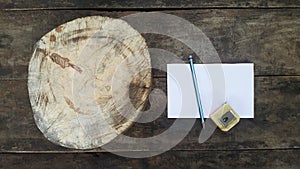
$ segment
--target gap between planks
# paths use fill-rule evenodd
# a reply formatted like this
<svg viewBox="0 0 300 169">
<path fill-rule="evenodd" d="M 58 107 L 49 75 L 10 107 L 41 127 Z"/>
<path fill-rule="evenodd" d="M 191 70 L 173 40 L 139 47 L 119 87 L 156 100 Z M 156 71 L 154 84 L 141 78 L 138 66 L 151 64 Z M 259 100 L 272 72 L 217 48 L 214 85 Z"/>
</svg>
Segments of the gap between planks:
<svg viewBox="0 0 300 169">
<path fill-rule="evenodd" d="M 67 150 L 57 151 L 51 151 L 53 150 L 45 151 L 19 151 L 1 151 L 0 154 L 67 154 L 86 153 L 101 153 L 120 152 L 157 152 L 159 151 L 155 151 L 147 150 L 148 151 L 142 150 L 133 150 L 131 151 L 127 150 L 123 150 L 109 151 L 96 149 L 94 150 L 73 150 L 65 151 Z M 211 150 L 195 149 L 177 149 L 166 151 L 169 152 L 181 152 L 185 151 L 187 152 L 191 151 L 204 152 L 249 152 L 268 151 L 299 151 L 300 149 L 300 147 L 295 147 L 297 148 L 259 148 L 235 149 L 215 149 Z"/>
<path fill-rule="evenodd" d="M 300 75 L 254 75 L 255 78 L 273 77 L 283 77 L 294 78 L 292 77 L 299 78 L 300 76 Z M 0 78 L 0 81 L 26 81 L 29 79 L 25 78 Z M 165 75 L 153 75 L 152 78 L 158 79 L 167 78 L 167 76 Z"/>
<path fill-rule="evenodd" d="M 95 8 L 90 7 L 86 8 L 68 7 L 63 7 L 43 8 L 18 8 L 4 9 L 0 9 L 0 12 L 21 11 L 40 11 L 69 10 L 90 10 L 108 12 L 126 12 L 131 11 L 140 12 L 161 11 L 172 11 L 176 10 L 178 11 L 197 10 L 218 9 L 260 9 L 264 10 L 283 9 L 300 9 L 300 6 L 271 6 L 267 7 L 261 6 L 243 6 L 239 7 L 229 6 L 209 6 L 207 7 L 148 7 L 144 8 L 140 7 L 123 7 L 125 8 L 115 7 L 110 8 L 102 7 L 93 7 Z"/>
</svg>

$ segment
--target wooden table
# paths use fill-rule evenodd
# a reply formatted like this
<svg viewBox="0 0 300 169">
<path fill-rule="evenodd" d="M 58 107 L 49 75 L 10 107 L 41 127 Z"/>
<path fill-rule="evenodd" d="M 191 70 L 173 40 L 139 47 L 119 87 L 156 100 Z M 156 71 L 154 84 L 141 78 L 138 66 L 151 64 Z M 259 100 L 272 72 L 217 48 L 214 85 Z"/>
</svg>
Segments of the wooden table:
<svg viewBox="0 0 300 169">
<path fill-rule="evenodd" d="M 150 168 L 275 168 L 281 168 L 298 169 L 300 165 L 300 114 L 299 110 L 300 94 L 300 2 L 295 0 L 287 2 L 283 0 L 266 2 L 262 1 L 209 1 L 185 0 L 146 1 L 142 2 L 136 0 L 124 1 L 118 0 L 110 2 L 101 0 L 96 2 L 88 1 L 63 0 L 41 2 L 34 0 L 23 1 L 19 0 L 14 1 L 0 0 L 0 7 L 0 152 L 0 168 Z M 224 133 L 218 130 L 214 133 L 211 139 L 203 144 L 198 144 L 198 137 L 201 129 L 200 120 L 196 122 L 192 130 L 182 142 L 166 153 L 149 158 L 139 159 L 124 158 L 104 151 L 100 148 L 86 151 L 70 149 L 57 146 L 46 140 L 35 124 L 28 97 L 27 84 L 28 66 L 34 44 L 46 33 L 59 25 L 76 18 L 93 15 L 107 16 L 117 18 L 133 13 L 143 11 L 159 11 L 182 17 L 197 26 L 209 37 L 224 63 L 232 63 L 247 62 L 255 64 L 255 119 L 242 119 L 238 125 L 228 133 Z M 153 122 L 144 124 L 136 123 L 124 134 L 135 137 L 149 137 L 165 131 L 174 121 L 166 118 L 166 112 Z M 187 56 L 193 52 L 181 42 L 165 36 L 150 34 L 143 34 L 148 46 L 165 49 L 179 56 Z M 153 87 L 166 91 L 166 72 L 153 70 Z"/>
</svg>

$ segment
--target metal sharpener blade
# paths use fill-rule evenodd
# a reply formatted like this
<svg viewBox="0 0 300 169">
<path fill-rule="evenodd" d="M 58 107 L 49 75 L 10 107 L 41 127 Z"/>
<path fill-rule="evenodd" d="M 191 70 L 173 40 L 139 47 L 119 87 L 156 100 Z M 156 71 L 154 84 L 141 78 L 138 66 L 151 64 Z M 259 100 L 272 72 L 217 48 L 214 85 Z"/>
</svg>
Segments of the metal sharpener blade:
<svg viewBox="0 0 300 169">
<path fill-rule="evenodd" d="M 219 120 L 224 127 L 228 126 L 235 118 L 234 113 L 233 115 L 232 111 L 227 111 Z"/>
</svg>

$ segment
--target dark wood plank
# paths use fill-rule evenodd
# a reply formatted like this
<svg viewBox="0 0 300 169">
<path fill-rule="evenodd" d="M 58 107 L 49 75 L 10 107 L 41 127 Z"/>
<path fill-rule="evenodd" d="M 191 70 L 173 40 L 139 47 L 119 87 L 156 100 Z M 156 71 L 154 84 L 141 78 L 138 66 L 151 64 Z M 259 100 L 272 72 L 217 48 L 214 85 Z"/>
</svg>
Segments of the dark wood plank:
<svg viewBox="0 0 300 169">
<path fill-rule="evenodd" d="M 196 25 L 209 37 L 220 56 L 221 61 L 229 63 L 248 62 L 255 62 L 255 75 L 299 75 L 300 69 L 299 49 L 300 21 L 300 9 L 280 10 L 255 10 L 229 9 L 227 10 L 203 10 L 181 11 L 169 11 L 168 13 L 176 15 L 185 19 Z M 27 79 L 27 68 L 31 57 L 34 44 L 45 34 L 59 25 L 79 17 L 94 15 L 108 16 L 118 18 L 134 12 L 105 12 L 80 10 L 55 11 L 28 11 L 0 12 L 0 79 Z M 187 56 L 193 52 L 188 47 L 177 40 L 169 38 L 165 36 L 152 34 L 144 34 L 149 47 L 161 48 L 171 52 L 178 56 Z M 152 63 L 157 65 L 154 58 Z M 169 62 L 167 57 L 165 57 L 166 62 Z"/>
<path fill-rule="evenodd" d="M 10 1 L 0 0 L 0 148 L 0 168 L 167 168 L 282 168 L 299 169 L 300 126 L 298 122 L 299 116 L 300 87 L 299 69 L 300 1 L 286 1 L 282 0 L 262 1 L 234 1 L 230 0 L 222 1 L 202 1 L 192 0 L 184 1 L 180 0 L 148 1 L 142 2 L 134 0 L 126 1 L 91 1 L 69 0 L 65 1 L 57 0 L 53 1 L 19 0 Z M 53 144 L 44 138 L 42 134 L 35 126 L 29 101 L 26 82 L 28 65 L 34 43 L 48 31 L 65 22 L 80 17 L 94 15 L 100 15 L 118 18 L 139 11 L 151 11 L 168 10 L 167 13 L 173 14 L 188 20 L 200 28 L 211 40 L 219 54 L 222 61 L 227 63 L 246 62 L 255 62 L 255 119 L 242 119 L 239 125 L 226 134 L 217 130 L 209 141 L 199 145 L 198 139 L 201 128 L 198 120 L 189 135 L 178 145 L 170 151 L 158 156 L 142 159 L 133 159 L 120 157 L 106 152 L 100 148 L 86 151 L 67 149 Z M 149 137 L 165 131 L 175 121 L 166 118 L 166 111 L 160 117 L 151 123 L 143 124 L 136 123 L 124 134 L 135 137 Z M 149 46 L 165 49 L 179 56 L 186 56 L 194 52 L 178 41 L 164 36 L 151 34 L 144 35 Z M 154 86 L 166 92 L 166 74 L 162 71 L 154 71 L 155 78 L 153 82 Z M 128 147 L 124 147 L 118 151 L 128 151 L 134 143 L 129 143 Z M 152 57 L 152 64 L 159 64 L 160 60 Z M 167 63 L 172 63 L 168 57 L 162 59 Z M 102 12 L 117 10 L 126 12 Z M 75 10 L 73 9 L 95 9 L 100 10 Z"/>
<path fill-rule="evenodd" d="M 292 151 L 288 150 L 277 150 L 273 151 L 265 150 L 259 151 L 171 151 L 158 156 L 141 159 L 136 159 L 121 157 L 108 153 L 96 153 L 62 154 L 0 154 L 0 167 L 8 169 L 23 168 L 43 168 L 47 169 L 54 168 L 100 168 L 104 169 L 108 168 L 121 169 L 130 169 L 134 168 L 139 169 L 147 168 L 174 169 L 182 169 L 187 168 L 196 169 L 203 168 L 208 169 L 223 168 L 227 169 L 231 168 L 242 169 L 255 169 L 259 168 L 270 169 L 298 169 L 300 164 L 299 163 L 300 154 L 299 150 Z"/>
<path fill-rule="evenodd" d="M 182 142 L 173 149 L 176 150 L 237 150 L 260 149 L 271 149 L 294 148 L 296 149 L 300 147 L 300 125 L 298 121 L 300 117 L 299 111 L 300 81 L 300 76 L 272 76 L 268 77 L 255 77 L 255 119 L 242 119 L 237 126 L 227 133 L 216 130 L 211 139 L 203 144 L 198 144 L 198 139 L 201 128 L 199 120 L 196 122 L 192 130 Z M 46 140 L 35 125 L 33 118 L 28 96 L 26 80 L 1 81 L 0 86 L 1 97 L 0 98 L 0 152 L 8 152 L 29 151 L 27 152 L 52 151 L 66 152 L 78 150 L 67 149 L 57 146 Z M 174 119 L 168 119 L 165 112 L 159 118 L 152 122 L 143 124 L 141 123 L 136 123 L 124 134 L 134 137 L 150 137 L 163 132 L 174 122 Z M 158 88 L 166 91 L 166 78 L 156 78 L 153 82 L 154 88 Z M 122 147 L 121 151 L 130 150 L 133 144 L 129 143 L 127 147 Z M 97 152 L 101 152 L 104 150 L 98 149 L 88 151 Z M 170 140 L 162 140 L 162 142 L 167 142 Z"/>
<path fill-rule="evenodd" d="M 82 1 L 84 0 L 59 0 L 49 1 L 41 0 L 43 1 L 33 0 L 19 0 L 9 1 L 3 0 L 0 3 L 0 8 L 3 9 L 56 9 L 63 8 L 74 9 L 94 8 L 107 10 L 110 9 L 139 9 L 143 10 L 147 9 L 172 8 L 221 8 L 219 7 L 228 8 L 255 8 L 262 7 L 260 8 L 289 7 L 299 7 L 300 5 L 299 1 L 295 0 L 288 1 L 280 0 L 272 0 L 264 1 L 252 0 L 248 1 L 244 0 L 237 1 L 231 0 L 226 0 L 222 1 L 218 0 L 207 0 L 203 1 L 193 0 L 151 0 L 147 1 L 129 0 L 124 1 L 120 0 L 109 1 L 101 0 L 96 1 L 90 0 Z"/>
</svg>

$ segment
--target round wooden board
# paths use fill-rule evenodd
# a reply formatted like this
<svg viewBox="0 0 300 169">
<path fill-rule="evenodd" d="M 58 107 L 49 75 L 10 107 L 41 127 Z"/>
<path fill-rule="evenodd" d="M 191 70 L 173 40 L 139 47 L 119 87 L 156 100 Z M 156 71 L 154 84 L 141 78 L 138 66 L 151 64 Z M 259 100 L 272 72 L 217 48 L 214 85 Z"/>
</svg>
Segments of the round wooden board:
<svg viewBox="0 0 300 169">
<path fill-rule="evenodd" d="M 28 87 L 30 100 L 32 107 L 36 124 L 47 139 L 54 143 L 68 148 L 85 149 L 95 148 L 107 143 L 129 127 L 134 119 L 138 118 L 145 104 L 150 91 L 151 79 L 151 63 L 149 53 L 145 41 L 141 35 L 124 21 L 119 19 L 97 16 L 91 16 L 74 20 L 59 26 L 42 37 L 37 43 L 29 65 Z M 129 120 L 124 117 L 130 117 Z"/>
</svg>

